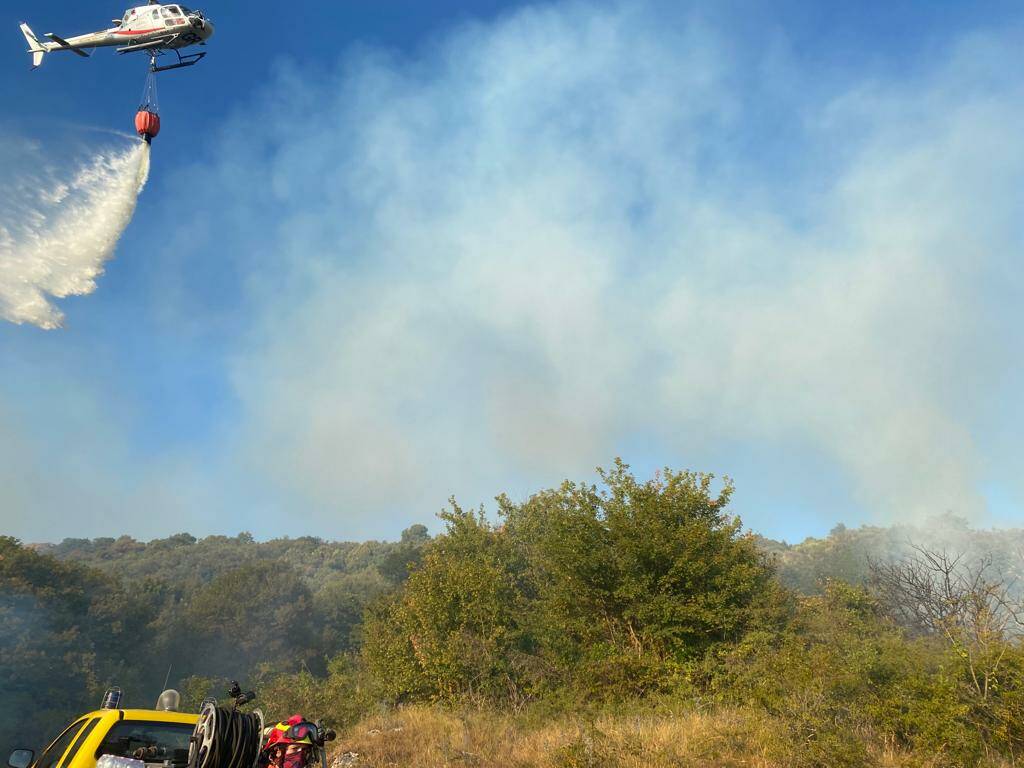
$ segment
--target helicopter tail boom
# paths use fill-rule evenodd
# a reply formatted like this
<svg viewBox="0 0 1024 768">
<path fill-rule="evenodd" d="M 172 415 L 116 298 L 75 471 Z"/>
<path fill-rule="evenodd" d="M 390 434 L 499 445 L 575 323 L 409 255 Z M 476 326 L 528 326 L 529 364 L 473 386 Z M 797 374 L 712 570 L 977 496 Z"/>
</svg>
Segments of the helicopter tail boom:
<svg viewBox="0 0 1024 768">
<path fill-rule="evenodd" d="M 41 65 L 44 55 L 47 51 L 46 47 L 38 40 L 27 24 L 23 22 L 20 25 L 21 30 L 29 46 L 29 51 L 32 55 L 32 68 L 35 69 Z"/>
<path fill-rule="evenodd" d="M 77 55 L 84 58 L 88 58 L 89 54 L 80 48 L 76 47 L 70 42 L 60 37 L 53 33 L 46 33 L 46 36 L 53 40 L 60 49 L 68 50 Z M 55 50 L 57 49 L 52 47 L 47 50 Z"/>
</svg>

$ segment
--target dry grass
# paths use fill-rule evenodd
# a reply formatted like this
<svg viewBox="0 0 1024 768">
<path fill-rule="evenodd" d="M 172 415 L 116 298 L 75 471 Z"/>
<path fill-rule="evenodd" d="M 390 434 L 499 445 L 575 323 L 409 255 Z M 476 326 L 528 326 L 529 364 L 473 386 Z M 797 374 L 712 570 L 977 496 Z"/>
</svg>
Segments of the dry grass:
<svg viewBox="0 0 1024 768">
<path fill-rule="evenodd" d="M 563 718 L 540 726 L 520 718 L 487 712 L 458 713 L 430 707 L 410 707 L 366 719 L 342 734 L 333 755 L 333 768 L 352 766 L 363 768 L 699 768 L 787 768 L 804 763 L 778 723 L 750 710 L 723 710 L 712 715 L 690 712 L 627 716 L 605 716 L 586 721 Z M 943 764 L 928 758 L 869 747 L 865 764 L 882 768 L 929 768 Z"/>
</svg>

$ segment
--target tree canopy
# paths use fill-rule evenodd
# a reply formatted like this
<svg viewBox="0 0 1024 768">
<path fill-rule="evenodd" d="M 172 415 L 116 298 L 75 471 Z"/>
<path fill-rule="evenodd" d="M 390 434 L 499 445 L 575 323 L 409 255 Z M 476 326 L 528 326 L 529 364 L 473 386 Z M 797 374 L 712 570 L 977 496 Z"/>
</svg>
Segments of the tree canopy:
<svg viewBox="0 0 1024 768">
<path fill-rule="evenodd" d="M 454 499 L 440 516 L 443 531 L 432 539 L 423 525 L 410 526 L 397 542 L 332 542 L 313 537 L 257 542 L 251 535 L 196 537 L 185 533 L 144 543 L 126 536 L 30 545 L 0 536 L 0 740 L 8 745 L 36 747 L 71 718 L 98 705 L 104 687 L 121 685 L 128 706 L 152 706 L 167 674 L 192 707 L 233 676 L 260 690 L 261 706 L 272 715 L 308 710 L 344 721 L 389 704 L 416 702 L 521 710 L 535 706 L 576 713 L 580 707 L 668 701 L 683 706 L 754 707 L 776 724 L 789 766 L 867 766 L 866 734 L 896 748 L 938 755 L 933 765 L 967 765 L 1024 752 L 1024 648 L 1020 640 L 1022 531 L 975 531 L 951 514 L 920 525 L 836 527 L 825 537 L 788 545 L 746 532 L 731 507 L 732 483 L 707 474 L 667 469 L 643 481 L 618 461 L 594 483 L 565 482 L 519 501 L 499 495 L 494 512 L 462 508 Z M 24 722 L 32 722 L 37 743 L 26 743 Z"/>
</svg>

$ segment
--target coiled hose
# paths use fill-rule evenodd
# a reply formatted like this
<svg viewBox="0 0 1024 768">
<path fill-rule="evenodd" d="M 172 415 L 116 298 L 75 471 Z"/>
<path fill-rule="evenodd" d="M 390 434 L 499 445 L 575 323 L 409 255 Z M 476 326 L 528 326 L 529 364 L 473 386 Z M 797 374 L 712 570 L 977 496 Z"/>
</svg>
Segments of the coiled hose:
<svg viewBox="0 0 1024 768">
<path fill-rule="evenodd" d="M 256 768 L 263 736 L 263 714 L 258 710 L 248 713 L 206 702 L 202 709 L 190 742 L 188 768 Z"/>
</svg>

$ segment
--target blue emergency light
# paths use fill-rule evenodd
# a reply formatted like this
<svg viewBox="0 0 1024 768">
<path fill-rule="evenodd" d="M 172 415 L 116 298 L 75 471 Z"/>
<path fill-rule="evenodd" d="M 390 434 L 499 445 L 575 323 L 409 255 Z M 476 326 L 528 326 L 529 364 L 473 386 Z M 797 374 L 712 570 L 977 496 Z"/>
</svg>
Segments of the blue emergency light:
<svg viewBox="0 0 1024 768">
<path fill-rule="evenodd" d="M 123 697 L 124 696 L 120 687 L 114 686 L 106 691 L 102 699 L 101 709 L 119 709 Z"/>
</svg>

